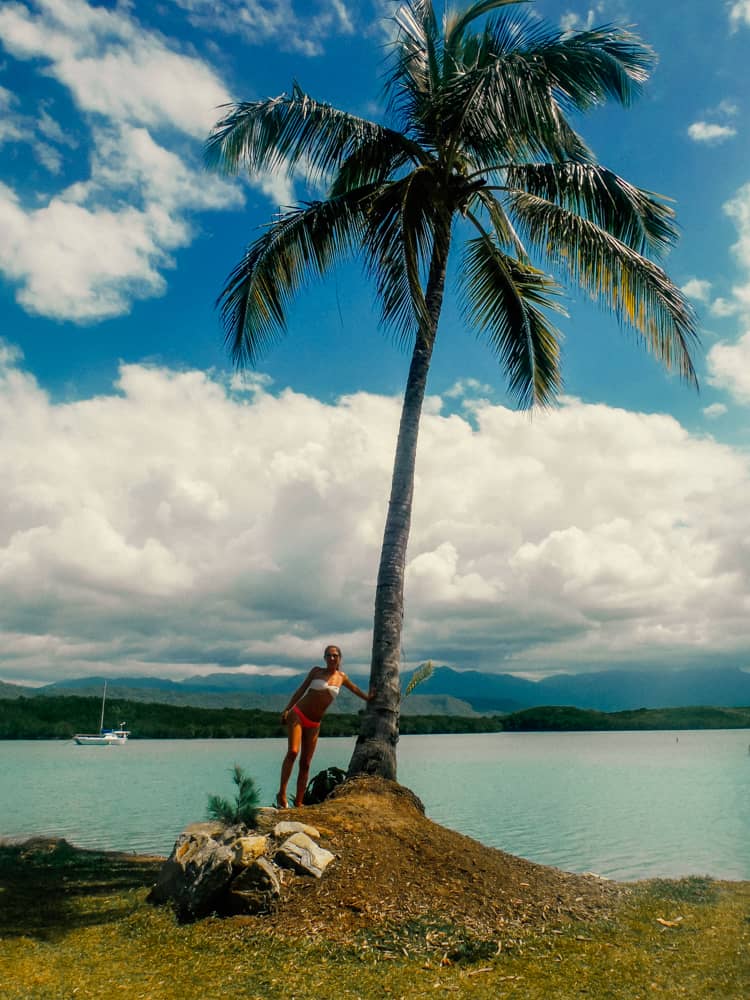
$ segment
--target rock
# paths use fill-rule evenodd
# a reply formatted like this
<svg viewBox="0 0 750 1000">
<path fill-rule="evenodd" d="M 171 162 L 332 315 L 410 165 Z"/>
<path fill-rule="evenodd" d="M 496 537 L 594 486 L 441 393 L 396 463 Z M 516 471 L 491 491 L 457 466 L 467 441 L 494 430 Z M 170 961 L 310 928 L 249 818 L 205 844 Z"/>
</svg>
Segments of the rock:
<svg viewBox="0 0 750 1000">
<path fill-rule="evenodd" d="M 334 860 L 334 856 L 331 852 L 321 848 L 304 832 L 297 832 L 287 839 L 276 852 L 274 860 L 284 867 L 289 867 L 300 874 L 305 874 L 320 878 L 327 867 Z"/>
<path fill-rule="evenodd" d="M 213 837 L 221 843 L 232 844 L 242 837 L 246 836 L 249 831 L 247 826 L 243 824 L 238 824 L 231 826 L 223 827 L 220 834 Z"/>
<path fill-rule="evenodd" d="M 264 830 L 269 829 L 273 826 L 278 814 L 278 809 L 275 807 L 259 807 L 256 813 L 255 824 L 258 828 Z"/>
<path fill-rule="evenodd" d="M 232 878 L 234 853 L 230 847 L 219 843 L 204 831 L 200 830 L 195 832 L 185 832 L 180 835 L 169 858 L 161 870 L 157 881 L 148 897 L 148 901 L 156 904 L 171 902 L 180 919 L 193 919 L 213 911 L 214 905 Z"/>
<path fill-rule="evenodd" d="M 235 868 L 247 868 L 256 859 L 265 854 L 268 849 L 269 841 L 269 837 L 262 835 L 250 835 L 237 838 L 231 846 L 234 854 L 233 863 Z"/>
<path fill-rule="evenodd" d="M 207 821 L 203 822 L 194 822 L 185 827 L 180 836 L 181 837 L 191 834 L 198 835 L 203 834 L 208 837 L 214 839 L 219 839 L 226 829 L 225 825 L 218 821 Z"/>
<path fill-rule="evenodd" d="M 303 833 L 312 838 L 320 838 L 320 833 L 316 828 L 299 822 L 287 821 L 283 821 L 276 824 L 273 831 L 274 837 L 279 838 L 286 837 L 298 833 Z"/>
<path fill-rule="evenodd" d="M 228 905 L 230 912 L 256 914 L 273 912 L 281 894 L 281 883 L 275 867 L 266 857 L 260 856 L 250 863 L 232 882 L 228 894 Z"/>
<path fill-rule="evenodd" d="M 269 913 L 276 907 L 282 892 L 282 878 L 275 862 L 300 874 L 320 878 L 335 856 L 321 847 L 312 838 L 321 836 L 315 828 L 299 822 L 280 822 L 267 834 L 251 831 L 242 824 L 229 827 L 210 822 L 192 824 L 180 834 L 148 897 L 149 902 L 156 904 L 171 903 L 180 920 L 190 920 L 212 913 Z"/>
</svg>

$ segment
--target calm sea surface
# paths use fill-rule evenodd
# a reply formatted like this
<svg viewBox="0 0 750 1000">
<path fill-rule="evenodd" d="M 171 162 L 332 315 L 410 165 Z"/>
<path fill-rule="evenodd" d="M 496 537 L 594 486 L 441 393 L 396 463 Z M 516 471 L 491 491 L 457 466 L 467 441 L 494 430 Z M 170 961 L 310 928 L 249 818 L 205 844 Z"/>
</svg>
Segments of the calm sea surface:
<svg viewBox="0 0 750 1000">
<path fill-rule="evenodd" d="M 717 878 L 750 880 L 750 730 L 689 732 L 406 736 L 399 743 L 399 780 L 421 796 L 429 818 L 507 852 L 571 871 L 591 871 L 619 879 L 707 874 Z M 286 741 L 274 740 L 133 741 L 123 747 L 81 747 L 58 741 L 0 741 L 0 837 L 63 836 L 79 846 L 168 854 L 176 836 L 187 823 L 204 818 L 208 793 L 232 795 L 229 770 L 236 761 L 257 780 L 265 804 L 271 804 Z M 353 747 L 352 739 L 321 738 L 312 772 L 331 765 L 346 767 Z"/>
</svg>

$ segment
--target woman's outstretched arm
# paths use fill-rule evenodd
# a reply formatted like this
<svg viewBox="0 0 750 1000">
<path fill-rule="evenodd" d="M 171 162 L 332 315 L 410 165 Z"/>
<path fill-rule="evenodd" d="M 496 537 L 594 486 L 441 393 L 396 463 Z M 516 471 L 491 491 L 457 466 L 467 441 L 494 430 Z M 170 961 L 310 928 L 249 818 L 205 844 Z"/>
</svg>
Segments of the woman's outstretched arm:
<svg viewBox="0 0 750 1000">
<path fill-rule="evenodd" d="M 366 694 L 344 674 L 344 678 L 342 684 L 345 687 L 357 696 L 363 700 L 368 701 L 373 699 L 374 695 L 371 691 Z"/>
</svg>

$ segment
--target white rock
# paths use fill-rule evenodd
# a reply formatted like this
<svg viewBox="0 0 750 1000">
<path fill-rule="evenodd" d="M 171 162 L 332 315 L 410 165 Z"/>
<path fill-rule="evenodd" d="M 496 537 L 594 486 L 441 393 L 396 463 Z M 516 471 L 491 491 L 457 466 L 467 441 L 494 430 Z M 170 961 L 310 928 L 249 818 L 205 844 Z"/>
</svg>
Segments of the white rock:
<svg viewBox="0 0 750 1000">
<path fill-rule="evenodd" d="M 283 821 L 276 824 L 273 831 L 273 835 L 278 838 L 286 837 L 298 833 L 303 833 L 312 838 L 320 838 L 320 833 L 316 828 L 299 822 L 287 821 Z"/>
<path fill-rule="evenodd" d="M 335 857 L 331 852 L 319 847 L 305 832 L 297 832 L 287 839 L 276 852 L 275 860 L 278 864 L 289 867 L 302 874 L 308 874 L 320 879 L 325 870 Z"/>
<path fill-rule="evenodd" d="M 251 835 L 238 838 L 231 846 L 234 853 L 233 863 L 237 867 L 247 867 L 256 859 L 265 854 L 268 847 L 269 837 L 261 835 Z"/>
</svg>

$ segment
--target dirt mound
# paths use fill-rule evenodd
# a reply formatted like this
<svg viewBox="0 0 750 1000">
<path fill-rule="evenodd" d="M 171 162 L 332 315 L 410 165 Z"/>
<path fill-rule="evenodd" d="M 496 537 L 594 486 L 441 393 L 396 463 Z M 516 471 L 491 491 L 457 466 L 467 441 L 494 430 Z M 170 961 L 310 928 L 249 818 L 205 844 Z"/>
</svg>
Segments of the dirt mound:
<svg viewBox="0 0 750 1000">
<path fill-rule="evenodd" d="M 285 892 L 285 900 L 278 913 L 267 919 L 276 932 L 297 936 L 322 932 L 333 940 L 351 940 L 359 932 L 394 930 L 411 925 L 429 933 L 429 928 L 456 928 L 479 939 L 511 942 L 525 935 L 523 931 L 553 928 L 571 920 L 585 920 L 605 916 L 625 890 L 623 886 L 591 876 L 574 875 L 512 856 L 429 821 L 418 798 L 403 786 L 377 778 L 360 777 L 344 783 L 322 805 L 280 811 L 273 818 L 295 819 L 314 826 L 321 832 L 320 844 L 338 856 L 320 881 L 294 877 Z"/>
</svg>

